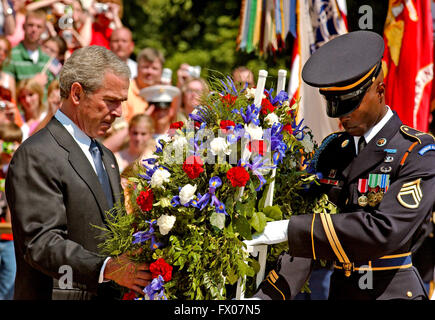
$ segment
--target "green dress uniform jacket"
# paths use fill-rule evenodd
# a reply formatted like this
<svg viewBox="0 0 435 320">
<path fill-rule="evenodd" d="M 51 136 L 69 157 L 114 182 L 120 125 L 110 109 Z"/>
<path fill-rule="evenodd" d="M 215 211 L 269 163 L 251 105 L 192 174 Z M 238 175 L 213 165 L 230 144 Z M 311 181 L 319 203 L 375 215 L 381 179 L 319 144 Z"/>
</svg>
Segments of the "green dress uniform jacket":
<svg viewBox="0 0 435 320">
<path fill-rule="evenodd" d="M 313 260 L 322 259 L 335 262 L 335 269 L 331 279 L 329 299 L 373 300 L 378 299 L 428 299 L 419 273 L 412 264 L 412 255 L 432 230 L 431 219 L 435 201 L 433 190 L 435 190 L 435 142 L 432 136 L 403 125 L 396 113 L 356 157 L 354 138 L 345 132 L 334 133 L 325 138 L 316 155 L 315 170 L 323 175 L 321 181 L 321 191 L 327 193 L 331 201 L 338 205 L 340 214 L 304 214 L 291 217 L 288 228 L 289 252 L 280 257 L 277 267 L 271 271 L 261 285 L 256 295 L 263 299 L 292 299 L 299 291 L 301 286 L 309 276 Z"/>
</svg>

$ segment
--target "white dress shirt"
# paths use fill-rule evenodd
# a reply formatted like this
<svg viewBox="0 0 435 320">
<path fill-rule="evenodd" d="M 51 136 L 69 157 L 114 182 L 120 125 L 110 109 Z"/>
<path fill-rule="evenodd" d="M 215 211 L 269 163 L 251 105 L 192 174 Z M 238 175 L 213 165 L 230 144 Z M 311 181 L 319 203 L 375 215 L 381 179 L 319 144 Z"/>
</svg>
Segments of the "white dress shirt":
<svg viewBox="0 0 435 320">
<path fill-rule="evenodd" d="M 373 139 L 376 135 L 385 125 L 390 119 L 393 115 L 393 113 L 390 107 L 386 105 L 387 109 L 387 112 L 383 118 L 374 126 L 367 131 L 364 135 L 365 140 L 367 144 L 369 143 L 371 139 Z M 360 137 L 361 136 L 354 136 L 356 154 L 358 154 L 358 141 Z"/>
</svg>

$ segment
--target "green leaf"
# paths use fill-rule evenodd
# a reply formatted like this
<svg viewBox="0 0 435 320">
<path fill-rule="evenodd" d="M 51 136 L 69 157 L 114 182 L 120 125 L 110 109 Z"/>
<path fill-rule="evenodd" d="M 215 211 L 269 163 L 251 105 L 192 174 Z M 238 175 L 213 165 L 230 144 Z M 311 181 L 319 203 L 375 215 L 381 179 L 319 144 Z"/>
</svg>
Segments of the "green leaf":
<svg viewBox="0 0 435 320">
<path fill-rule="evenodd" d="M 262 232 L 264 229 L 266 225 L 266 217 L 263 212 L 255 212 L 252 217 L 250 221 L 249 221 L 251 226 L 258 232 Z"/>
<path fill-rule="evenodd" d="M 280 208 L 281 207 L 274 205 L 276 206 L 269 206 L 264 208 L 263 211 L 266 216 L 274 220 L 282 220 L 283 214 Z"/>
<path fill-rule="evenodd" d="M 210 224 L 221 230 L 224 228 L 225 224 L 225 214 L 223 213 L 213 212 L 211 216 L 210 217 Z"/>
<path fill-rule="evenodd" d="M 251 240 L 252 238 L 251 230 L 251 226 L 247 219 L 243 216 L 239 215 L 236 219 L 236 216 L 233 220 L 233 226 L 236 232 L 237 232 L 244 238 L 248 240 Z"/>
</svg>

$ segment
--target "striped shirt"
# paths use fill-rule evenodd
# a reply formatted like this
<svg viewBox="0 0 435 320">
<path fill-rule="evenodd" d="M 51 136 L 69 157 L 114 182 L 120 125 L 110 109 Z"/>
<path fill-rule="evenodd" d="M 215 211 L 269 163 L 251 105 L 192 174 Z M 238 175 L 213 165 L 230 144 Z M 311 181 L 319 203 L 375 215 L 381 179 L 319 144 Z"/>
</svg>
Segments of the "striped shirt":
<svg viewBox="0 0 435 320">
<path fill-rule="evenodd" d="M 38 48 L 39 55 L 38 59 L 35 64 L 29 55 L 27 50 L 24 46 L 22 42 L 21 42 L 11 50 L 11 59 L 9 63 L 4 67 L 3 71 L 7 73 L 12 75 L 15 79 L 17 83 L 24 79 L 30 78 L 37 74 L 41 72 L 50 59 L 50 57 L 44 53 Z M 48 77 L 48 83 L 55 79 L 54 78 L 53 74 L 47 69 L 46 73 Z"/>
</svg>

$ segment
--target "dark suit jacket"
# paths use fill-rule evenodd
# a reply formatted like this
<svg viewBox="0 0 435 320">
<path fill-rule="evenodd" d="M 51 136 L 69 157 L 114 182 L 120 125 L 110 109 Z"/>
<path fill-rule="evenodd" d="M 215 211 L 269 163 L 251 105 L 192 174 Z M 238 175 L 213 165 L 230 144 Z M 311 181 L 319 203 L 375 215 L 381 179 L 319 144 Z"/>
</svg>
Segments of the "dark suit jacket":
<svg viewBox="0 0 435 320">
<path fill-rule="evenodd" d="M 104 227 L 105 212 L 110 209 L 96 174 L 83 152 L 73 138 L 58 120 L 53 118 L 46 127 L 23 142 L 14 155 L 9 167 L 6 183 L 6 195 L 11 212 L 17 267 L 14 299 L 51 299 L 52 295 L 53 279 L 57 279 L 64 274 L 64 270 L 58 270 L 62 266 L 69 266 L 72 270 L 72 281 L 88 292 L 97 293 L 99 273 L 105 258 L 98 253 L 98 245 L 102 231 L 94 226 Z M 123 199 L 117 162 L 111 151 L 102 146 L 103 152 L 102 158 L 108 174 L 115 202 Z"/>
</svg>

